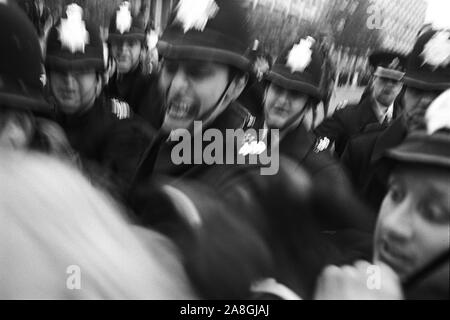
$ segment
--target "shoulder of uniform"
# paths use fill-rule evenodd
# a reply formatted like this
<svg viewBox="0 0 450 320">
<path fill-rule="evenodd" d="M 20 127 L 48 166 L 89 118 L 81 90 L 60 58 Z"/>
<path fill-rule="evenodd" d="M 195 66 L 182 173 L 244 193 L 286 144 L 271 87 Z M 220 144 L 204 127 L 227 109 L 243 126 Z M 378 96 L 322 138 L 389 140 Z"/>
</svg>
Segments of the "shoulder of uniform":
<svg viewBox="0 0 450 320">
<path fill-rule="evenodd" d="M 119 120 L 131 118 L 131 109 L 128 103 L 124 101 L 115 98 L 111 98 L 113 99 L 110 99 L 111 103 L 111 110 L 112 112 Z"/>
</svg>

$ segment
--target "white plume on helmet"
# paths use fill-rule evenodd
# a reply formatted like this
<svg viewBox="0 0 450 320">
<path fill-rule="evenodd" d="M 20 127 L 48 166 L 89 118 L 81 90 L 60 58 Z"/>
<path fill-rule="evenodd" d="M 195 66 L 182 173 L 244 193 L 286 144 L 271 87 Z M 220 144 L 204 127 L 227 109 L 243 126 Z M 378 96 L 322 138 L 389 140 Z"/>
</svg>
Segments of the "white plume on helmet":
<svg viewBox="0 0 450 320">
<path fill-rule="evenodd" d="M 437 98 L 433 102 L 429 107 L 426 113 L 425 118 L 426 123 L 427 127 L 427 131 L 430 135 L 440 130 L 445 129 L 450 129 L 450 89 L 443 93 Z"/>
</svg>

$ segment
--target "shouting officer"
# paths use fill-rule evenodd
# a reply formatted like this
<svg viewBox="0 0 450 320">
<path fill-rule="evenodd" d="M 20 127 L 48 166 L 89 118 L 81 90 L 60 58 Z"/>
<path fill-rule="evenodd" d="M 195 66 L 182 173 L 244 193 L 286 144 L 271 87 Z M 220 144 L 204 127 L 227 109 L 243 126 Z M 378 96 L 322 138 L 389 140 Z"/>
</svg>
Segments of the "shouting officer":
<svg viewBox="0 0 450 320">
<path fill-rule="evenodd" d="M 335 112 L 332 117 L 324 120 L 323 123 L 316 128 L 315 132 L 318 137 L 318 142 L 330 146 L 334 143 L 336 155 L 341 156 L 348 141 L 351 137 L 360 133 L 370 124 L 377 123 L 381 125 L 387 124 L 395 118 L 399 112 L 400 107 L 394 102 L 401 91 L 403 85 L 402 81 L 404 74 L 405 57 L 401 54 L 390 52 L 376 52 L 371 55 L 369 61 L 375 70 L 371 93 L 357 105 L 350 105 Z"/>
<path fill-rule="evenodd" d="M 175 164 L 171 157 L 173 148 L 179 143 L 171 139 L 181 130 L 187 129 L 194 136 L 203 132 L 194 132 L 194 121 L 201 122 L 202 129 L 214 128 L 222 131 L 225 137 L 225 129 L 233 129 L 246 128 L 253 119 L 250 113 L 235 101 L 246 86 L 249 61 L 245 54 L 249 43 L 249 36 L 244 12 L 237 1 L 220 1 L 206 0 L 202 1 L 182 0 L 178 4 L 171 22 L 163 34 L 158 44 L 163 60 L 158 85 L 164 112 L 162 124 L 158 136 L 147 151 L 136 177 L 145 180 L 153 173 L 174 177 L 180 177 L 202 164 L 187 163 Z"/>
<path fill-rule="evenodd" d="M 144 126 L 136 119 L 128 119 L 130 114 L 128 105 L 122 101 L 106 99 L 103 89 L 105 64 L 104 47 L 100 38 L 99 29 L 91 25 L 87 25 L 83 19 L 83 9 L 74 3 L 67 7 L 67 17 L 61 19 L 59 23 L 53 27 L 49 34 L 47 54 L 45 63 L 49 80 L 50 91 L 56 107 L 57 119 L 65 131 L 73 148 L 78 152 L 86 169 L 96 176 L 108 176 L 106 183 L 109 183 L 109 176 L 118 183 L 125 183 L 130 180 L 137 164 L 140 155 L 148 142 L 149 136 Z"/>
</svg>

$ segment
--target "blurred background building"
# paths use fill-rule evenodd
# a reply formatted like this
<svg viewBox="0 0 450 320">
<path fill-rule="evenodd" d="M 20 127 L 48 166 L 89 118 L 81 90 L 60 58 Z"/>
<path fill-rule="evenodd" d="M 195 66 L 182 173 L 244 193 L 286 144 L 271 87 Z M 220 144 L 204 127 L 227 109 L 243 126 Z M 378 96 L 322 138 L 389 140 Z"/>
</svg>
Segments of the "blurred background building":
<svg viewBox="0 0 450 320">
<path fill-rule="evenodd" d="M 427 8 L 427 0 L 242 0 L 242 5 L 248 9 L 249 24 L 255 39 L 258 39 L 263 50 L 275 57 L 289 44 L 309 35 L 315 37 L 324 48 L 328 57 L 337 70 L 336 75 L 338 85 L 365 85 L 370 74 L 367 59 L 371 51 L 378 49 L 387 49 L 407 53 L 411 50 L 418 32 L 424 24 Z M 77 2 L 85 8 L 86 18 L 102 25 L 103 29 L 107 29 L 109 18 L 122 0 L 21 0 L 43 2 L 50 7 L 55 16 L 60 16 L 63 6 L 70 2 Z M 133 7 L 144 18 L 151 28 L 161 33 L 167 24 L 171 12 L 180 0 L 130 0 Z"/>
<path fill-rule="evenodd" d="M 426 0 L 243 0 L 249 11 L 249 16 L 255 35 L 265 49 L 274 56 L 278 55 L 285 46 L 306 36 L 311 35 L 321 42 L 327 37 L 329 57 L 337 68 L 338 85 L 364 85 L 368 80 L 370 73 L 367 60 L 371 50 L 384 49 L 399 51 L 406 54 L 411 50 L 418 32 L 424 23 L 427 7 Z"/>
<path fill-rule="evenodd" d="M 382 9 L 384 20 L 383 26 L 380 30 L 381 34 L 381 47 L 387 49 L 398 51 L 406 54 L 412 50 L 412 47 L 419 31 L 424 24 L 427 6 L 426 0 L 376 0 Z"/>
</svg>

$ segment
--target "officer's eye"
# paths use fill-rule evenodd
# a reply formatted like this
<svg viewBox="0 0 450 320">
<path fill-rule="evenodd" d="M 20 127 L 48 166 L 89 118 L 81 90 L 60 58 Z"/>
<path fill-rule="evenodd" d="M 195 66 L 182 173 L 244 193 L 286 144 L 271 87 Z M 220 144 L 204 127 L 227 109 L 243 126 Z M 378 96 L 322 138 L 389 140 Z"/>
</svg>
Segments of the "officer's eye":
<svg viewBox="0 0 450 320">
<path fill-rule="evenodd" d="M 390 198 L 394 203 L 398 203 L 402 201 L 404 199 L 405 195 L 405 191 L 404 189 L 398 181 L 392 180 L 391 180 L 389 184 L 389 193 L 388 193 Z"/>
<path fill-rule="evenodd" d="M 166 60 L 164 63 L 164 70 L 168 73 L 172 74 L 176 73 L 176 72 L 178 68 L 178 63 L 177 63 L 174 61 Z"/>
<path fill-rule="evenodd" d="M 208 65 L 202 64 L 193 63 L 191 64 L 187 64 L 185 70 L 186 70 L 186 74 L 194 78 L 202 78 L 206 77 L 211 74 L 211 69 Z"/>
<path fill-rule="evenodd" d="M 272 83 L 270 89 L 271 87 L 271 89 L 273 92 L 278 94 L 279 93 L 284 89 Z"/>
<path fill-rule="evenodd" d="M 297 99 L 301 99 L 305 98 L 306 95 L 298 91 L 294 90 L 289 90 L 288 92 L 290 97 L 295 100 Z"/>
<path fill-rule="evenodd" d="M 123 46 L 123 42 L 121 41 L 114 41 L 110 44 L 114 47 L 117 48 L 121 48 Z"/>
<path fill-rule="evenodd" d="M 419 211 L 423 218 L 427 220 L 432 223 L 438 224 L 442 224 L 449 223 L 450 217 L 450 211 L 440 204 L 438 199 L 428 199 L 419 204 Z"/>
<path fill-rule="evenodd" d="M 140 43 L 139 40 L 128 40 L 124 43 L 128 45 L 127 46 L 131 47 L 136 46 Z"/>
</svg>

